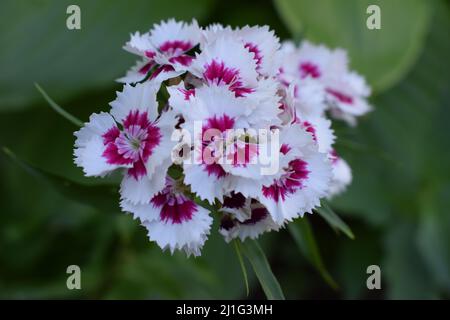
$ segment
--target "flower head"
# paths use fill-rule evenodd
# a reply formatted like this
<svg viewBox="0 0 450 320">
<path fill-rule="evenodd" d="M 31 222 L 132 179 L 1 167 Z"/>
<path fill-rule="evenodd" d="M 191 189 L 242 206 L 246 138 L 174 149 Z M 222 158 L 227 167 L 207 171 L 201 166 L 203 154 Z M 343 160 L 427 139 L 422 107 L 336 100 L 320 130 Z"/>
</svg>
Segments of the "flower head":
<svg viewBox="0 0 450 320">
<path fill-rule="evenodd" d="M 303 41 L 299 47 L 288 41 L 281 46 L 277 37 L 267 26 L 248 26 L 236 28 L 214 24 L 202 30 L 194 19 L 190 24 L 171 19 L 154 25 L 148 33 L 133 33 L 123 49 L 139 56 L 139 61 L 118 81 L 126 83 L 111 105 L 111 111 L 92 115 L 84 127 L 75 133 L 75 162 L 87 176 L 103 176 L 115 170 L 123 171 L 120 193 L 122 210 L 133 214 L 147 230 L 149 239 L 170 252 L 181 250 L 190 255 L 198 256 L 210 232 L 213 219 L 209 214 L 211 210 L 220 216 L 219 231 L 228 243 L 233 239 L 255 239 L 265 232 L 278 230 L 294 219 L 312 212 L 324 197 L 332 197 L 344 191 L 352 179 L 350 166 L 334 151 L 335 134 L 329 115 L 354 124 L 356 118 L 371 110 L 367 100 L 370 90 L 363 77 L 348 68 L 348 58 L 345 51 Z"/>
<path fill-rule="evenodd" d="M 126 85 L 123 90 L 111 104 L 111 109 L 110 113 L 93 114 L 88 122 L 82 129 L 75 133 L 76 138 L 75 147 L 75 163 L 82 168 L 87 176 L 103 176 L 119 168 L 125 169 L 124 177 L 122 181 L 121 190 L 121 196 L 135 203 L 145 201 L 163 188 L 164 184 L 161 180 L 170 165 L 170 152 L 174 143 L 170 141 L 170 136 L 176 121 L 174 114 L 169 112 L 158 115 L 156 97 L 157 87 L 150 82 L 133 87 Z"/>
<path fill-rule="evenodd" d="M 131 212 L 135 217 L 140 219 L 142 225 L 146 227 L 148 231 L 148 235 L 151 241 L 155 241 L 163 250 L 168 249 L 173 253 L 175 249 L 184 250 L 189 255 L 199 256 L 202 247 L 208 236 L 212 222 L 207 210 L 199 206 L 192 200 L 185 195 L 185 188 L 176 181 L 171 178 L 167 177 L 164 189 L 145 203 L 136 205 L 126 201 L 122 201 L 122 207 L 124 211 Z"/>
<path fill-rule="evenodd" d="M 273 179 L 267 184 L 262 185 L 257 200 L 266 207 L 275 222 L 280 225 L 297 217 L 302 216 L 307 212 L 310 213 L 312 209 L 320 204 L 320 199 L 327 195 L 329 184 L 331 177 L 331 166 L 325 154 L 318 151 L 318 147 L 311 135 L 307 132 L 297 123 L 283 129 L 281 136 L 280 158 L 281 175 Z"/>
<path fill-rule="evenodd" d="M 336 117 L 344 120 L 353 125 L 357 116 L 360 116 L 370 111 L 371 107 L 366 100 L 370 94 L 370 90 L 362 77 L 355 72 L 348 69 L 348 58 L 346 52 L 341 49 L 337 49 L 331 50 L 322 45 L 315 45 L 305 40 L 298 49 L 290 42 L 284 44 L 279 56 L 282 61 L 278 77 L 285 86 L 295 84 L 296 90 L 302 91 L 303 84 L 318 83 L 323 91 L 323 100 L 331 111 L 332 115 Z"/>
<path fill-rule="evenodd" d="M 132 83 L 142 81 L 151 70 L 150 78 L 160 82 L 177 76 L 185 72 L 186 68 L 191 64 L 193 57 L 187 53 L 200 43 L 200 28 L 194 19 L 191 24 L 176 21 L 173 19 L 159 23 L 155 24 L 150 32 L 142 34 L 138 32 L 132 34 L 130 39 L 124 47 L 124 49 L 143 58 L 136 63 L 127 73 L 125 77 L 118 79 L 119 82 Z"/>
</svg>

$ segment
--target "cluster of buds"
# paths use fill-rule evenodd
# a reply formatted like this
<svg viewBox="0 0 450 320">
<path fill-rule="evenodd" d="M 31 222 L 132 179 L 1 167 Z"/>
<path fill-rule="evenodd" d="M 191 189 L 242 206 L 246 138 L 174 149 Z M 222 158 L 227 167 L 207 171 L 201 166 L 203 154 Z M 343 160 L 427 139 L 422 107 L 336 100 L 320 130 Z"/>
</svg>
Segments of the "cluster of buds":
<svg viewBox="0 0 450 320">
<path fill-rule="evenodd" d="M 333 50 L 304 41 L 298 46 L 288 42 L 282 44 L 267 26 L 233 28 L 215 24 L 202 29 L 195 21 L 188 23 L 169 20 L 156 25 L 146 34 L 134 33 L 123 49 L 140 57 L 137 62 L 119 81 L 125 85 L 110 104 L 110 111 L 92 115 L 83 128 L 75 133 L 75 163 L 83 169 L 86 176 L 104 176 L 116 170 L 124 172 L 120 190 L 120 205 L 124 212 L 132 213 L 148 231 L 149 240 L 172 252 L 178 249 L 197 257 L 210 233 L 213 217 L 219 219 L 219 231 L 226 240 L 255 238 L 267 231 L 278 230 L 294 219 L 312 211 L 322 199 L 342 192 L 351 181 L 351 171 L 347 163 L 339 157 L 333 147 L 335 137 L 329 116 L 355 124 L 355 118 L 371 110 L 366 100 L 371 91 L 361 76 L 349 70 L 346 52 L 340 49 Z"/>
</svg>

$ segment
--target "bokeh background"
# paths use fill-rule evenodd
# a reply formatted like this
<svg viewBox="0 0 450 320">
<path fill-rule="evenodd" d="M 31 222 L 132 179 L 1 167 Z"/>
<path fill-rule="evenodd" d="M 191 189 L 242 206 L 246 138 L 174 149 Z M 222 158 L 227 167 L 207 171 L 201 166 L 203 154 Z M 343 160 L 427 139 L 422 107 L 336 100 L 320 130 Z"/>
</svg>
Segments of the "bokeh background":
<svg viewBox="0 0 450 320">
<path fill-rule="evenodd" d="M 348 49 L 352 67 L 366 76 L 375 91 L 371 101 L 376 109 L 352 128 L 336 122 L 334 127 L 340 138 L 336 148 L 353 167 L 354 181 L 348 191 L 330 204 L 352 229 L 356 237 L 354 241 L 333 231 L 319 215 L 308 216 L 312 240 L 316 242 L 326 268 L 338 285 L 338 289 L 331 288 L 286 231 L 264 235 L 260 241 L 287 298 L 437 299 L 450 297 L 450 105 L 449 79 L 450 75 L 450 2 L 441 0 L 309 0 L 239 1 L 192 0 L 150 1 L 8 0 L 0 2 L 0 146 L 9 148 L 22 160 L 64 179 L 61 185 L 34 171 L 26 170 L 1 151 L 0 159 L 0 298 L 238 298 L 247 299 L 241 271 L 233 247 L 225 244 L 214 228 L 200 258 L 187 258 L 182 254 L 171 255 L 146 240 L 146 231 L 128 216 L 117 212 L 118 197 L 107 184 L 115 180 L 87 179 L 73 163 L 72 152 L 76 127 L 52 111 L 32 83 L 38 82 L 63 108 L 85 121 L 91 113 L 106 109 L 120 87 L 114 80 L 124 74 L 135 58 L 121 49 L 131 32 L 148 30 L 155 22 L 172 17 L 188 20 L 195 18 L 203 25 L 216 22 L 238 26 L 249 24 L 270 25 L 281 39 L 306 39 Z M 82 290 L 67 290 L 66 285 L 66 267 L 72 264 L 80 265 L 82 272 Z M 366 267 L 373 264 L 381 266 L 382 289 L 370 291 L 366 289 Z M 71 31 L 66 28 L 66 9 L 69 4 L 78 4 L 81 9 L 81 30 Z M 381 8 L 382 29 L 371 31 L 366 28 L 368 4 L 378 4 Z M 251 289 L 248 298 L 265 298 L 249 267 Z M 76 183 L 90 185 L 88 191 L 70 189 Z"/>
</svg>

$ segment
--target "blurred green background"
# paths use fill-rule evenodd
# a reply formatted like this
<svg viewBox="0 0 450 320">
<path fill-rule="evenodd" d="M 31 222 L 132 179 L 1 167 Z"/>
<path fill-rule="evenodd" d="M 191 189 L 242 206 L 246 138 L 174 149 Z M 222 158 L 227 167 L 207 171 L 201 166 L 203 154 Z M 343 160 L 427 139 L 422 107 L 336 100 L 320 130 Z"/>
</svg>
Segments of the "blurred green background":
<svg viewBox="0 0 450 320">
<path fill-rule="evenodd" d="M 308 39 L 348 49 L 353 68 L 365 75 L 375 90 L 371 101 L 376 110 L 360 120 L 356 128 L 334 123 L 338 136 L 337 149 L 353 168 L 354 181 L 346 193 L 330 202 L 333 208 L 354 231 L 355 241 L 336 233 L 316 214 L 308 217 L 326 267 L 339 286 L 337 290 L 329 287 L 285 230 L 263 236 L 261 242 L 287 298 L 308 298 L 425 299 L 450 298 L 450 108 L 449 78 L 450 74 L 450 2 L 442 0 L 319 0 L 230 1 L 197 0 L 147 1 L 7 0 L 0 2 L 0 146 L 9 148 L 20 158 L 48 172 L 91 186 L 92 201 L 80 201 L 86 197 L 59 190 L 40 177 L 31 175 L 1 152 L 0 161 L 0 298 L 247 298 L 242 274 L 232 246 L 226 245 L 214 228 L 200 258 L 186 259 L 183 253 L 170 255 L 147 241 L 145 230 L 129 216 L 116 212 L 117 195 L 110 196 L 110 205 L 95 205 L 96 192 L 109 196 L 111 190 L 104 186 L 105 180 L 84 178 L 80 169 L 74 166 L 72 156 L 74 126 L 51 110 L 32 84 L 37 81 L 63 108 L 85 121 L 91 113 L 106 109 L 120 87 L 114 80 L 124 74 L 135 58 L 121 49 L 131 32 L 148 30 L 154 22 L 172 17 L 188 20 L 194 17 L 203 25 L 214 22 L 242 26 L 248 24 L 269 24 L 281 39 Z M 66 267 L 72 264 L 80 265 L 82 272 L 82 290 L 67 290 L 66 285 Z M 66 28 L 66 9 L 69 4 L 78 4 L 81 9 L 81 30 L 71 31 Z M 373 264 L 381 266 L 382 290 L 366 289 L 366 267 Z M 381 30 L 368 30 L 366 8 L 371 3 L 381 7 Z M 250 298 L 265 298 L 250 269 Z"/>
</svg>

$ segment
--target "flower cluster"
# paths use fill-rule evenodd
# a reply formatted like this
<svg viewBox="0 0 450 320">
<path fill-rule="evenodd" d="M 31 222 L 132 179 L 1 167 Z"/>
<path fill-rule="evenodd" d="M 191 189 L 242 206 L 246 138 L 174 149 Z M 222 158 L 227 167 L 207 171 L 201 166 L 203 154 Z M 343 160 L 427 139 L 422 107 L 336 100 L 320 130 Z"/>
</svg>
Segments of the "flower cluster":
<svg viewBox="0 0 450 320">
<path fill-rule="evenodd" d="M 116 170 L 123 172 L 120 193 L 122 210 L 133 214 L 148 231 L 148 237 L 163 249 L 183 250 L 189 255 L 198 255 L 210 232 L 214 214 L 219 220 L 219 231 L 226 240 L 254 238 L 267 231 L 277 230 L 293 219 L 310 212 L 320 204 L 321 199 L 342 192 L 352 180 L 350 166 L 332 149 L 335 138 L 328 115 L 355 124 L 355 118 L 371 110 L 366 100 L 370 92 L 363 78 L 348 69 L 346 53 L 341 49 L 331 50 L 305 41 L 298 47 L 289 42 L 283 44 L 267 26 L 244 27 L 234 29 L 215 24 L 203 29 L 194 21 L 187 23 L 169 20 L 154 26 L 147 34 L 134 33 L 123 48 L 138 56 L 138 62 L 119 81 L 125 85 L 111 104 L 111 111 L 92 115 L 83 128 L 75 133 L 75 163 L 83 169 L 86 176 L 104 176 Z"/>
</svg>

